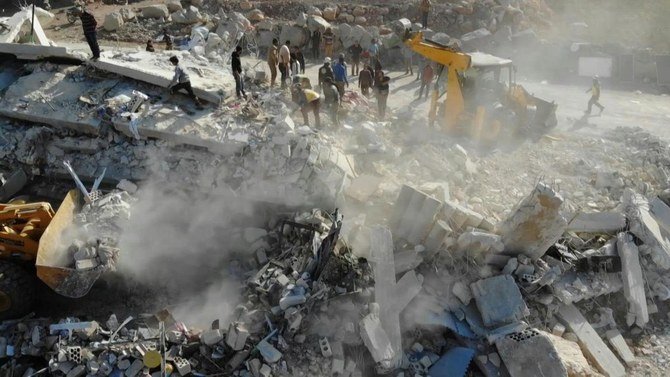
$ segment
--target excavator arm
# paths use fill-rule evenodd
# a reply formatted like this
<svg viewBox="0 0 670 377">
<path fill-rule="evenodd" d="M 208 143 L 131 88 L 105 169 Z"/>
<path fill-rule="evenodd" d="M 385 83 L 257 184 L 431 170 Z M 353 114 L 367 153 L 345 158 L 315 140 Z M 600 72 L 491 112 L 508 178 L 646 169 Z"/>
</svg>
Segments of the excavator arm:
<svg viewBox="0 0 670 377">
<path fill-rule="evenodd" d="M 465 108 L 464 101 L 458 76 L 471 67 L 471 57 L 467 54 L 456 51 L 449 47 L 433 42 L 423 40 L 423 32 L 418 32 L 412 37 L 406 40 L 405 44 L 415 52 L 440 65 L 447 68 L 447 98 L 445 102 L 445 124 L 449 131 L 453 131 Z M 431 110 L 430 119 L 434 119 L 437 107 L 436 102 L 439 95 L 436 88 L 432 96 Z"/>
</svg>

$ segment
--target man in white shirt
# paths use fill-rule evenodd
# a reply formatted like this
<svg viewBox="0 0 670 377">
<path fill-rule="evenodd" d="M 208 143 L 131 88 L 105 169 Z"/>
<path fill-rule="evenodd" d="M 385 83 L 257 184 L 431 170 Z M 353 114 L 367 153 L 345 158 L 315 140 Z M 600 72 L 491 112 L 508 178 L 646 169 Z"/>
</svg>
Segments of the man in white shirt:
<svg viewBox="0 0 670 377">
<path fill-rule="evenodd" d="M 290 64 L 290 51 L 289 47 L 291 42 L 287 40 L 281 47 L 279 51 L 279 67 L 281 75 L 281 88 L 286 88 L 286 78 L 287 80 Z"/>
</svg>

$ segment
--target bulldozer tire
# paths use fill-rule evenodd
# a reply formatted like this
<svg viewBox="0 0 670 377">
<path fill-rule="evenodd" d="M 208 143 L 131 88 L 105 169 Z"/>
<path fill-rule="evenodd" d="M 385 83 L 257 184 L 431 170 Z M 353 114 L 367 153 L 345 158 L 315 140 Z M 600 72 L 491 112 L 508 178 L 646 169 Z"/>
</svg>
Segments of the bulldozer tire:
<svg viewBox="0 0 670 377">
<path fill-rule="evenodd" d="M 22 266 L 16 263 L 9 261 L 0 261 L 0 320 L 13 319 L 18 318 L 28 313 L 32 308 L 35 299 L 36 289 L 36 277 Z"/>
</svg>

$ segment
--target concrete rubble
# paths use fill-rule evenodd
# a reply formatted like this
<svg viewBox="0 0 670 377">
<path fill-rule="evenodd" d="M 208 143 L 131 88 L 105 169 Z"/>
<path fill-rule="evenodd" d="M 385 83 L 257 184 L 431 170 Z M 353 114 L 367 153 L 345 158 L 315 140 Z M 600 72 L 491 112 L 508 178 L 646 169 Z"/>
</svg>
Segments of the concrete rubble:
<svg viewBox="0 0 670 377">
<path fill-rule="evenodd" d="M 401 8 L 372 5 L 301 6 L 297 23 L 281 23 L 268 16 L 274 12 L 253 2 L 224 2 L 214 10 L 208 2 L 169 1 L 140 9 L 141 19 L 131 22 L 127 11 L 107 14 L 103 27 L 108 32 L 119 32 L 132 23 L 169 21 L 191 29 L 190 39 L 176 51 L 154 53 L 132 50 L 104 51 L 100 59 L 83 66 L 46 62 L 32 63 L 0 93 L 0 123 L 0 174 L 17 165 L 26 169 L 0 180 L 14 195 L 35 180 L 37 195 L 54 198 L 51 181 L 66 180 L 72 168 L 83 181 L 105 185 L 104 193 L 94 189 L 62 237 L 68 255 L 61 267 L 84 273 L 112 272 L 126 255 L 118 242 L 121 222 L 142 214 L 135 206 L 148 183 L 172 189 L 180 187 L 191 195 L 215 193 L 233 201 L 262 203 L 264 220 L 229 232 L 227 241 L 238 249 L 224 272 L 238 280 L 233 290 L 242 300 L 208 325 L 187 325 L 167 309 L 154 314 L 94 321 L 71 317 L 57 320 L 29 316 L 0 323 L 0 356 L 13 360 L 12 366 L 0 363 L 0 373 L 17 370 L 25 376 L 47 373 L 69 376 L 161 376 L 171 370 L 172 375 L 291 376 L 370 376 L 382 373 L 397 376 L 485 375 L 624 376 L 636 362 L 637 350 L 631 346 L 630 336 L 647 330 L 670 296 L 670 209 L 667 198 L 651 189 L 635 190 L 628 185 L 635 177 L 594 171 L 593 190 L 610 196 L 586 209 L 576 205 L 592 187 L 563 189 L 541 181 L 484 197 L 472 181 L 495 170 L 461 145 L 420 146 L 417 152 L 394 143 L 391 134 L 402 120 L 379 122 L 362 110 L 367 100 L 348 97 L 342 106 L 361 127 L 347 127 L 342 142 L 333 130 L 298 125 L 293 118 L 294 105 L 280 92 L 267 90 L 251 66 L 244 66 L 250 100 L 232 100 L 233 81 L 227 58 L 240 30 L 257 31 L 263 47 L 272 36 L 306 47 L 311 30 L 335 29 L 338 48 L 360 43 L 366 48 L 374 38 L 381 38 L 386 54 L 400 43 L 403 30 L 414 26 Z M 432 35 L 445 44 L 475 48 L 496 43 L 495 23 L 521 11 L 510 4 L 488 11 L 473 2 L 436 5 L 438 18 L 450 28 Z M 173 71 L 166 58 L 176 54 L 190 75 L 196 95 L 208 103 L 203 111 L 193 112 L 186 98 L 165 95 Z M 424 180 L 430 171 L 449 171 L 449 177 Z M 18 55 L 22 45 L 13 39 L 8 44 Z M 68 296 L 80 296 L 64 289 L 55 291 Z M 26 17 L 25 9 L 11 25 Z M 531 17 L 543 14 L 541 5 Z"/>
</svg>

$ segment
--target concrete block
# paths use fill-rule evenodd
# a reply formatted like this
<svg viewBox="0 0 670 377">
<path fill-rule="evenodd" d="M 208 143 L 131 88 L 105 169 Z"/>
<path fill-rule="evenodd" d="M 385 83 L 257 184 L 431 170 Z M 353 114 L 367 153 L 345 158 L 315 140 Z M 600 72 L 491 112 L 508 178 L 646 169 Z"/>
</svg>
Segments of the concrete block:
<svg viewBox="0 0 670 377">
<path fill-rule="evenodd" d="M 498 224 L 496 233 L 501 235 L 505 248 L 505 252 L 510 255 L 516 255 L 523 254 L 533 259 L 537 259 L 544 255 L 549 248 L 561 237 L 567 226 L 567 222 L 560 212 L 563 202 L 563 198 L 546 184 L 540 182 L 529 195 L 520 202 L 506 219 Z"/>
<path fill-rule="evenodd" d="M 602 373 L 609 377 L 622 377 L 626 375 L 625 368 L 602 340 L 598 334 L 574 305 L 563 305 L 558 308 L 557 316 L 566 326 L 571 332 L 575 334 L 585 355 L 598 369 Z"/>
<path fill-rule="evenodd" d="M 277 349 L 265 340 L 261 340 L 256 346 L 264 360 L 269 364 L 273 364 L 277 362 L 281 359 L 282 355 Z"/>
<path fill-rule="evenodd" d="M 263 364 L 259 370 L 259 375 L 262 377 L 270 377 L 272 374 L 272 370 L 270 366 L 266 364 Z"/>
<path fill-rule="evenodd" d="M 566 230 L 569 231 L 591 233 L 613 233 L 625 228 L 626 226 L 626 219 L 623 213 L 615 212 L 599 212 L 597 213 L 579 213 L 575 215 L 569 215 L 565 216 L 570 220 Z"/>
<path fill-rule="evenodd" d="M 650 201 L 650 210 L 653 216 L 657 221 L 658 225 L 667 233 L 665 234 L 670 234 L 670 207 L 658 197 L 656 197 Z"/>
<path fill-rule="evenodd" d="M 442 206 L 441 202 L 423 192 L 408 186 L 403 187 L 394 208 L 394 218 L 398 219 L 396 227 L 394 229 L 394 235 L 415 244 L 419 244 L 423 242 L 433 227 L 436 217 Z"/>
<path fill-rule="evenodd" d="M 154 18 L 158 19 L 160 18 L 167 19 L 170 13 L 168 7 L 164 4 L 157 4 L 148 6 L 142 8 L 142 16 L 146 18 Z"/>
<path fill-rule="evenodd" d="M 83 260 L 78 260 L 75 262 L 75 266 L 77 270 L 87 270 L 92 269 L 98 266 L 98 263 L 96 259 L 81 259 Z"/>
<path fill-rule="evenodd" d="M 433 225 L 433 226 L 425 240 L 424 243 L 428 255 L 432 255 L 441 249 L 445 242 L 447 238 L 452 232 L 452 230 L 446 222 L 441 220 L 437 220 Z"/>
<path fill-rule="evenodd" d="M 624 208 L 630 227 L 630 232 L 641 240 L 650 247 L 653 261 L 662 269 L 670 269 L 670 241 L 662 234 L 658 223 L 652 215 L 649 204 L 646 198 L 636 193 L 631 189 L 628 188 L 623 191 L 622 200 Z M 661 206 L 657 206 L 657 209 Z"/>
<path fill-rule="evenodd" d="M 242 323 L 231 323 L 229 327 L 228 332 L 226 338 L 226 344 L 234 350 L 237 351 L 244 349 L 247 340 L 249 336 L 249 332 L 246 328 Z"/>
<path fill-rule="evenodd" d="M 319 340 L 319 344 L 321 352 L 321 354 L 325 357 L 332 357 L 333 355 L 331 347 L 327 337 L 324 337 Z"/>
<path fill-rule="evenodd" d="M 126 369 L 124 373 L 125 377 L 133 377 L 137 376 L 144 366 L 143 361 L 140 359 L 135 359 L 128 369 Z"/>
<path fill-rule="evenodd" d="M 528 377 L 541 375 L 547 377 L 564 377 L 568 375 L 567 370 L 560 360 L 558 353 L 546 334 L 534 329 L 529 329 L 522 332 L 510 334 L 502 338 L 496 342 L 496 347 L 509 372 L 512 377 Z"/>
<path fill-rule="evenodd" d="M 524 301 L 520 291 L 513 278 L 509 275 L 500 275 L 491 278 L 480 280 L 471 284 L 470 287 L 485 326 L 497 326 L 511 323 L 522 320 L 526 316 L 530 314 L 529 310 Z"/>
<path fill-rule="evenodd" d="M 622 265 L 622 270 L 621 275 L 623 282 L 624 297 L 626 298 L 629 304 L 629 313 L 634 315 L 635 324 L 639 327 L 644 327 L 649 320 L 649 315 L 647 310 L 647 306 L 645 290 L 645 282 L 640 263 L 638 247 L 635 244 L 631 235 L 627 233 L 620 233 L 617 237 L 617 249 Z"/>
<path fill-rule="evenodd" d="M 338 359 L 333 359 L 332 363 L 331 374 L 333 376 L 340 376 L 344 374 L 344 366 L 345 364 L 344 360 Z"/>
<path fill-rule="evenodd" d="M 614 329 L 606 332 L 605 336 L 612 347 L 628 367 L 635 365 L 635 357 L 625 341 L 625 340 L 618 330 Z"/>
<path fill-rule="evenodd" d="M 74 367 L 67 373 L 66 377 L 81 377 L 85 375 L 86 373 L 86 367 L 83 365 L 78 365 Z"/>
<path fill-rule="evenodd" d="M 174 357 L 173 359 L 173 363 L 176 370 L 179 374 L 183 376 L 187 375 L 192 372 L 191 371 L 192 369 L 190 364 L 189 361 L 180 357 Z"/>
<path fill-rule="evenodd" d="M 54 58 L 68 60 L 75 62 L 84 62 L 88 57 L 82 52 L 71 50 L 65 47 L 57 46 L 33 44 L 5 43 L 0 43 L 0 53 L 12 55 L 21 60 L 41 60 L 49 58 Z"/>
<path fill-rule="evenodd" d="M 381 364 L 390 366 L 395 357 L 395 353 L 391 344 L 390 340 L 382 326 L 378 316 L 371 314 L 369 314 L 360 321 L 360 335 L 363 342 L 371 354 L 374 361 Z"/>
<path fill-rule="evenodd" d="M 115 31 L 119 29 L 124 23 L 122 15 L 118 12 L 111 12 L 105 16 L 103 27 L 106 31 Z"/>
<path fill-rule="evenodd" d="M 203 332 L 200 336 L 200 341 L 204 344 L 208 346 L 212 346 L 218 343 L 222 340 L 223 340 L 223 336 L 220 330 L 218 329 L 214 329 L 212 330 L 208 330 Z"/>
</svg>

